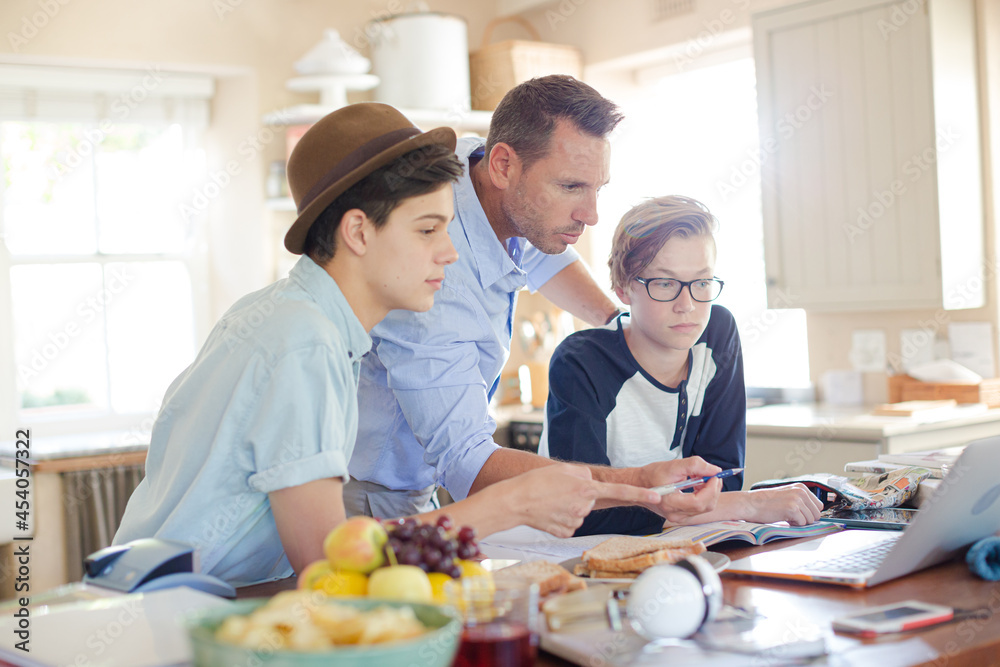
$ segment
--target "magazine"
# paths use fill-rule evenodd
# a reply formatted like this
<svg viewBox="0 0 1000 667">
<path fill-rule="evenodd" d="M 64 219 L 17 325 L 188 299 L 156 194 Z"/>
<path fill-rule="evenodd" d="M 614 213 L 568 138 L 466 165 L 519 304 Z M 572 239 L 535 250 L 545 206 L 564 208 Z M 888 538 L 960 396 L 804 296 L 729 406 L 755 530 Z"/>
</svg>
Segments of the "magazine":
<svg viewBox="0 0 1000 667">
<path fill-rule="evenodd" d="M 765 524 L 737 521 L 720 521 L 704 524 L 669 527 L 655 537 L 682 540 L 689 539 L 693 542 L 700 542 L 707 546 L 730 540 L 737 540 L 756 545 L 762 545 L 774 540 L 820 536 L 839 531 L 843 527 L 836 524 L 818 523 L 802 526 L 793 526 L 784 522 Z"/>
<path fill-rule="evenodd" d="M 909 466 L 901 464 L 890 463 L 879 460 L 869 460 L 865 461 L 856 461 L 845 464 L 845 472 L 850 473 L 878 473 L 880 474 L 895 471 Z M 930 474 L 928 478 L 938 480 L 943 479 L 946 469 L 926 467 Z"/>
</svg>

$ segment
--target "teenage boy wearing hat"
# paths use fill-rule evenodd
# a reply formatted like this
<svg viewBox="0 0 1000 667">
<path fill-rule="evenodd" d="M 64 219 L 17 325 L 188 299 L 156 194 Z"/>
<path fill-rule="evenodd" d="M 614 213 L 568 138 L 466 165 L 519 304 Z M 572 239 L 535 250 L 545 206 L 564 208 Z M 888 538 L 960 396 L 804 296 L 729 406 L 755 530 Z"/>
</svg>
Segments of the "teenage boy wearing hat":
<svg viewBox="0 0 1000 667">
<path fill-rule="evenodd" d="M 374 350 L 363 360 L 359 390 L 359 436 L 350 465 L 351 480 L 343 493 L 348 513 L 395 517 L 436 508 L 436 486 L 444 486 L 455 499 L 469 497 L 519 473 L 552 464 L 551 460 L 523 451 L 499 447 L 492 438 L 496 425 L 487 408 L 498 385 L 499 375 L 509 355 L 517 291 L 526 285 L 587 322 L 602 325 L 616 313 L 615 306 L 597 285 L 570 246 L 597 220 L 596 193 L 609 180 L 609 134 L 622 118 L 615 105 L 591 87 L 569 76 L 548 76 L 527 81 L 510 90 L 493 113 L 488 139 L 460 139 L 456 151 L 468 173 L 455 186 L 455 220 L 449 230 L 459 254 L 430 312 L 392 311 L 373 331 Z M 594 479 L 651 487 L 720 471 L 696 457 L 627 469 L 587 467 Z M 721 485 L 714 479 L 693 494 L 669 494 L 646 506 L 675 521 L 713 508 Z M 555 521 L 544 529 L 559 536 L 571 535 L 576 525 Z M 510 497 L 508 505 L 520 504 L 520 498 Z M 616 504 L 604 498 L 596 506 Z"/>
<path fill-rule="evenodd" d="M 360 104 L 342 108 L 319 121 L 301 138 L 288 163 L 288 177 L 299 215 L 284 239 L 289 250 L 303 255 L 286 278 L 239 300 L 216 325 L 194 362 L 169 386 L 152 434 L 144 478 L 131 497 L 114 542 L 119 544 L 147 536 L 187 542 L 199 550 L 201 570 L 238 586 L 288 576 L 323 556 L 322 540 L 345 516 L 341 495 L 357 427 L 357 383 L 360 361 L 371 345 L 369 330 L 392 309 L 428 310 L 456 253 L 446 229 L 453 216 L 451 185 L 463 171 L 454 154 L 455 132 L 443 127 L 423 134 L 393 108 L 378 104 Z M 649 490 L 593 482 L 566 465 L 571 474 L 548 476 L 558 490 L 537 498 L 542 481 L 524 475 L 489 496 L 447 508 L 455 523 L 475 525 L 483 534 L 531 521 L 531 517 L 502 507 L 503 494 L 535 494 L 538 512 L 573 515 L 578 526 L 599 495 L 635 502 L 648 496 Z"/>
<path fill-rule="evenodd" d="M 726 469 L 744 467 L 746 432 L 746 401 L 740 340 L 734 317 L 725 307 L 712 303 L 722 292 L 723 282 L 716 277 L 715 216 L 699 201 L 681 196 L 664 196 L 643 202 L 624 214 L 615 232 L 609 262 L 613 290 L 630 309 L 605 326 L 573 333 L 558 346 L 550 361 L 548 402 L 539 453 L 561 460 L 624 467 L 697 455 Z M 783 521 L 800 526 L 817 521 L 823 505 L 803 484 L 743 492 L 741 474 L 724 479 L 724 492 L 713 511 L 686 519 L 690 524 L 722 520 L 745 520 L 764 523 Z M 641 507 L 618 507 L 591 513 L 576 535 L 607 533 L 646 534 L 662 531 L 664 518 Z"/>
</svg>

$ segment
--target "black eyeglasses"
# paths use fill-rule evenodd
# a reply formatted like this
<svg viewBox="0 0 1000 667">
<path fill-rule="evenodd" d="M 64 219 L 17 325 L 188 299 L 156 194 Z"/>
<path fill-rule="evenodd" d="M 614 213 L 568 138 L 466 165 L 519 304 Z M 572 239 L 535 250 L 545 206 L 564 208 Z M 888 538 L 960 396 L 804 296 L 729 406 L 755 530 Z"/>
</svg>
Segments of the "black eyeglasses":
<svg viewBox="0 0 1000 667">
<path fill-rule="evenodd" d="M 716 278 L 708 279 L 700 279 L 692 281 L 682 281 L 674 279 L 656 278 L 644 278 L 636 277 L 635 280 L 645 286 L 647 293 L 652 300 L 660 302 L 669 302 L 678 298 L 683 288 L 688 287 L 692 299 L 699 302 L 710 302 L 718 298 L 725 282 Z"/>
</svg>

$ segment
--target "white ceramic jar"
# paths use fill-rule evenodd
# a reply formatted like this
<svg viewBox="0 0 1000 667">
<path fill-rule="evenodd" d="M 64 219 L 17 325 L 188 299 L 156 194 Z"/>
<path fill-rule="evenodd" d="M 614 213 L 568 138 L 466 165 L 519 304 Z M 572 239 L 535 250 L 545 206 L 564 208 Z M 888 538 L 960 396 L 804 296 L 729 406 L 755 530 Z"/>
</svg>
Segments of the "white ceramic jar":
<svg viewBox="0 0 1000 667">
<path fill-rule="evenodd" d="M 469 56 L 466 20 L 459 16 L 435 12 L 419 12 L 395 15 L 373 21 L 365 27 L 371 42 L 371 51 L 374 73 L 380 77 L 380 82 L 375 91 L 375 100 L 404 109 L 427 109 L 458 112 L 470 110 Z"/>
</svg>

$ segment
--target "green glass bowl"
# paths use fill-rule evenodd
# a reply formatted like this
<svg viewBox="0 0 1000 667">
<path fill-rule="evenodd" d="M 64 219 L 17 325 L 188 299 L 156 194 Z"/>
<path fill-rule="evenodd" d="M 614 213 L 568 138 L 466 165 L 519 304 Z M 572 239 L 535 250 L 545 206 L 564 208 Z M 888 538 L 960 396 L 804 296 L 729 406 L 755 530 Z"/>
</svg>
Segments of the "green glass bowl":
<svg viewBox="0 0 1000 667">
<path fill-rule="evenodd" d="M 365 646 L 348 646 L 325 651 L 309 652 L 285 650 L 264 651 L 245 648 L 216 640 L 215 632 L 226 617 L 233 615 L 247 615 L 268 602 L 267 598 L 239 600 L 228 606 L 196 612 L 186 619 L 194 665 L 198 667 L 217 667 L 223 665 L 265 665 L 269 667 L 429 667 L 449 667 L 456 653 L 461 632 L 461 622 L 450 608 L 435 605 L 399 602 L 362 598 L 340 598 L 330 602 L 367 611 L 380 606 L 411 607 L 416 616 L 429 630 L 421 637 Z"/>
</svg>

